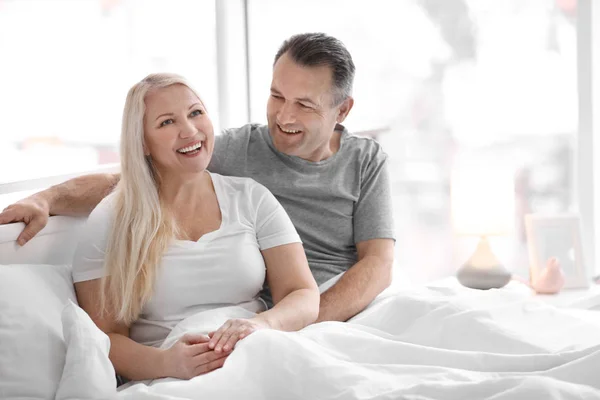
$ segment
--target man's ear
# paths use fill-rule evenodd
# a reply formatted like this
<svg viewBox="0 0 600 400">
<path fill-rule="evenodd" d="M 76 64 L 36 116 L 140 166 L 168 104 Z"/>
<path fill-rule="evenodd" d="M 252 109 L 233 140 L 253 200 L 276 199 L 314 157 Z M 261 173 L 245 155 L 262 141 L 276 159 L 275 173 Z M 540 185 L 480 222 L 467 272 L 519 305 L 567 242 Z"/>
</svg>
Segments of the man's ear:
<svg viewBox="0 0 600 400">
<path fill-rule="evenodd" d="M 341 123 L 345 120 L 352 108 L 354 103 L 353 97 L 349 96 L 340 104 L 339 108 L 338 115 L 336 119 L 337 123 Z"/>
</svg>

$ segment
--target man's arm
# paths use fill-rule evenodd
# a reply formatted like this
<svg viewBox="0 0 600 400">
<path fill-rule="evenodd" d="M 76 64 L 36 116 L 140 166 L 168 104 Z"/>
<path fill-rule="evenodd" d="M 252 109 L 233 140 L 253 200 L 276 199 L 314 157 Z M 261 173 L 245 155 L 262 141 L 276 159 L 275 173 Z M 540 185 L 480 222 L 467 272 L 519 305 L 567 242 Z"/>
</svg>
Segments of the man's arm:
<svg viewBox="0 0 600 400">
<path fill-rule="evenodd" d="M 345 321 L 362 311 L 376 296 L 389 286 L 391 282 L 394 251 L 394 230 L 391 193 L 387 157 L 380 146 L 374 142 L 365 142 L 365 148 L 363 152 L 368 160 L 366 165 L 356 165 L 365 170 L 362 174 L 363 178 L 360 185 L 360 195 L 354 209 L 353 219 L 354 227 L 354 238 L 358 255 L 358 262 L 348 269 L 335 285 L 321 295 L 318 322 L 330 320 Z"/>
<path fill-rule="evenodd" d="M 394 239 L 373 239 L 360 242 L 356 244 L 358 255 L 358 262 L 354 265 L 340 278 L 338 282 L 321 295 L 319 316 L 317 322 L 328 321 L 346 321 L 361 311 L 380 293 L 391 284 L 394 247 Z"/>
<path fill-rule="evenodd" d="M 120 174 L 94 174 L 75 178 L 37 193 L 7 207 L 0 215 L 0 224 L 6 224 L 16 222 L 24 222 L 26 226 L 17 240 L 18 245 L 22 246 L 34 237 L 47 223 L 49 215 L 60 215 L 83 216 L 88 215 L 104 197 L 108 195 L 120 180 Z"/>
</svg>

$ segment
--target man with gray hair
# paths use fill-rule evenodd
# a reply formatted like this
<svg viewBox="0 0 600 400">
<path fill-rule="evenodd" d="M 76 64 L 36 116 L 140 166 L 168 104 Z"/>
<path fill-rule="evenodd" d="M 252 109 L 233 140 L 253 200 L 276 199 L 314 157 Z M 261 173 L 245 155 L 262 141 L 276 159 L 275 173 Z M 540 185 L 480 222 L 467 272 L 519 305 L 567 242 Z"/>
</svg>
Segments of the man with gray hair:
<svg viewBox="0 0 600 400">
<path fill-rule="evenodd" d="M 391 198 L 386 155 L 379 144 L 372 139 L 352 135 L 341 125 L 353 107 L 352 87 L 355 70 L 351 55 L 339 40 L 323 33 L 308 33 L 293 36 L 284 42 L 275 56 L 270 94 L 267 109 L 268 126 L 253 124 L 227 130 L 215 137 L 215 147 L 209 171 L 224 175 L 250 177 L 267 187 L 276 197 L 289 215 L 302 240 L 311 270 L 319 285 L 339 279 L 321 294 L 319 321 L 333 320 L 345 321 L 364 309 L 391 282 L 394 240 Z M 35 194 L 8 207 L 0 215 L 0 224 L 21 221 L 28 224 L 17 241 L 23 245 L 45 226 L 49 215 L 87 215 L 112 190 L 120 175 L 98 174 L 79 177 Z M 270 294 L 267 288 L 262 295 L 270 305 Z"/>
</svg>

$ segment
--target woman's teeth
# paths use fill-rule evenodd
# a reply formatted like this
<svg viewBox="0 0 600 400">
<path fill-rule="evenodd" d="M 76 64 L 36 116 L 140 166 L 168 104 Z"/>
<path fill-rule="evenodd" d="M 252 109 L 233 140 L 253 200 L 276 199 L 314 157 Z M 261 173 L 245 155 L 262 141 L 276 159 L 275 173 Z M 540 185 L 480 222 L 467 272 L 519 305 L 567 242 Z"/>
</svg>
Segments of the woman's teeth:
<svg viewBox="0 0 600 400">
<path fill-rule="evenodd" d="M 197 144 L 180 149 L 177 150 L 177 152 L 185 154 L 198 149 L 202 147 L 202 143 L 201 142 L 197 143 Z"/>
</svg>

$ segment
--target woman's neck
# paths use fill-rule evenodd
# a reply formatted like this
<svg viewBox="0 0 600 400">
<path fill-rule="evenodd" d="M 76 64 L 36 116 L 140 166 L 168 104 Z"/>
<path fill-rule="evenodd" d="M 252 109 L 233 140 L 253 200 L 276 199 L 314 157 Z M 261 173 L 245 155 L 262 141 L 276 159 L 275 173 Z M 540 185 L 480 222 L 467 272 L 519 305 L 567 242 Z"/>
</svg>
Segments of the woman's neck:
<svg viewBox="0 0 600 400">
<path fill-rule="evenodd" d="M 185 176 L 179 176 L 165 177 L 162 181 L 159 191 L 161 199 L 170 207 L 179 207 L 183 205 L 189 206 L 194 204 L 206 194 L 214 191 L 211 179 L 207 171 L 200 172 Z"/>
</svg>

